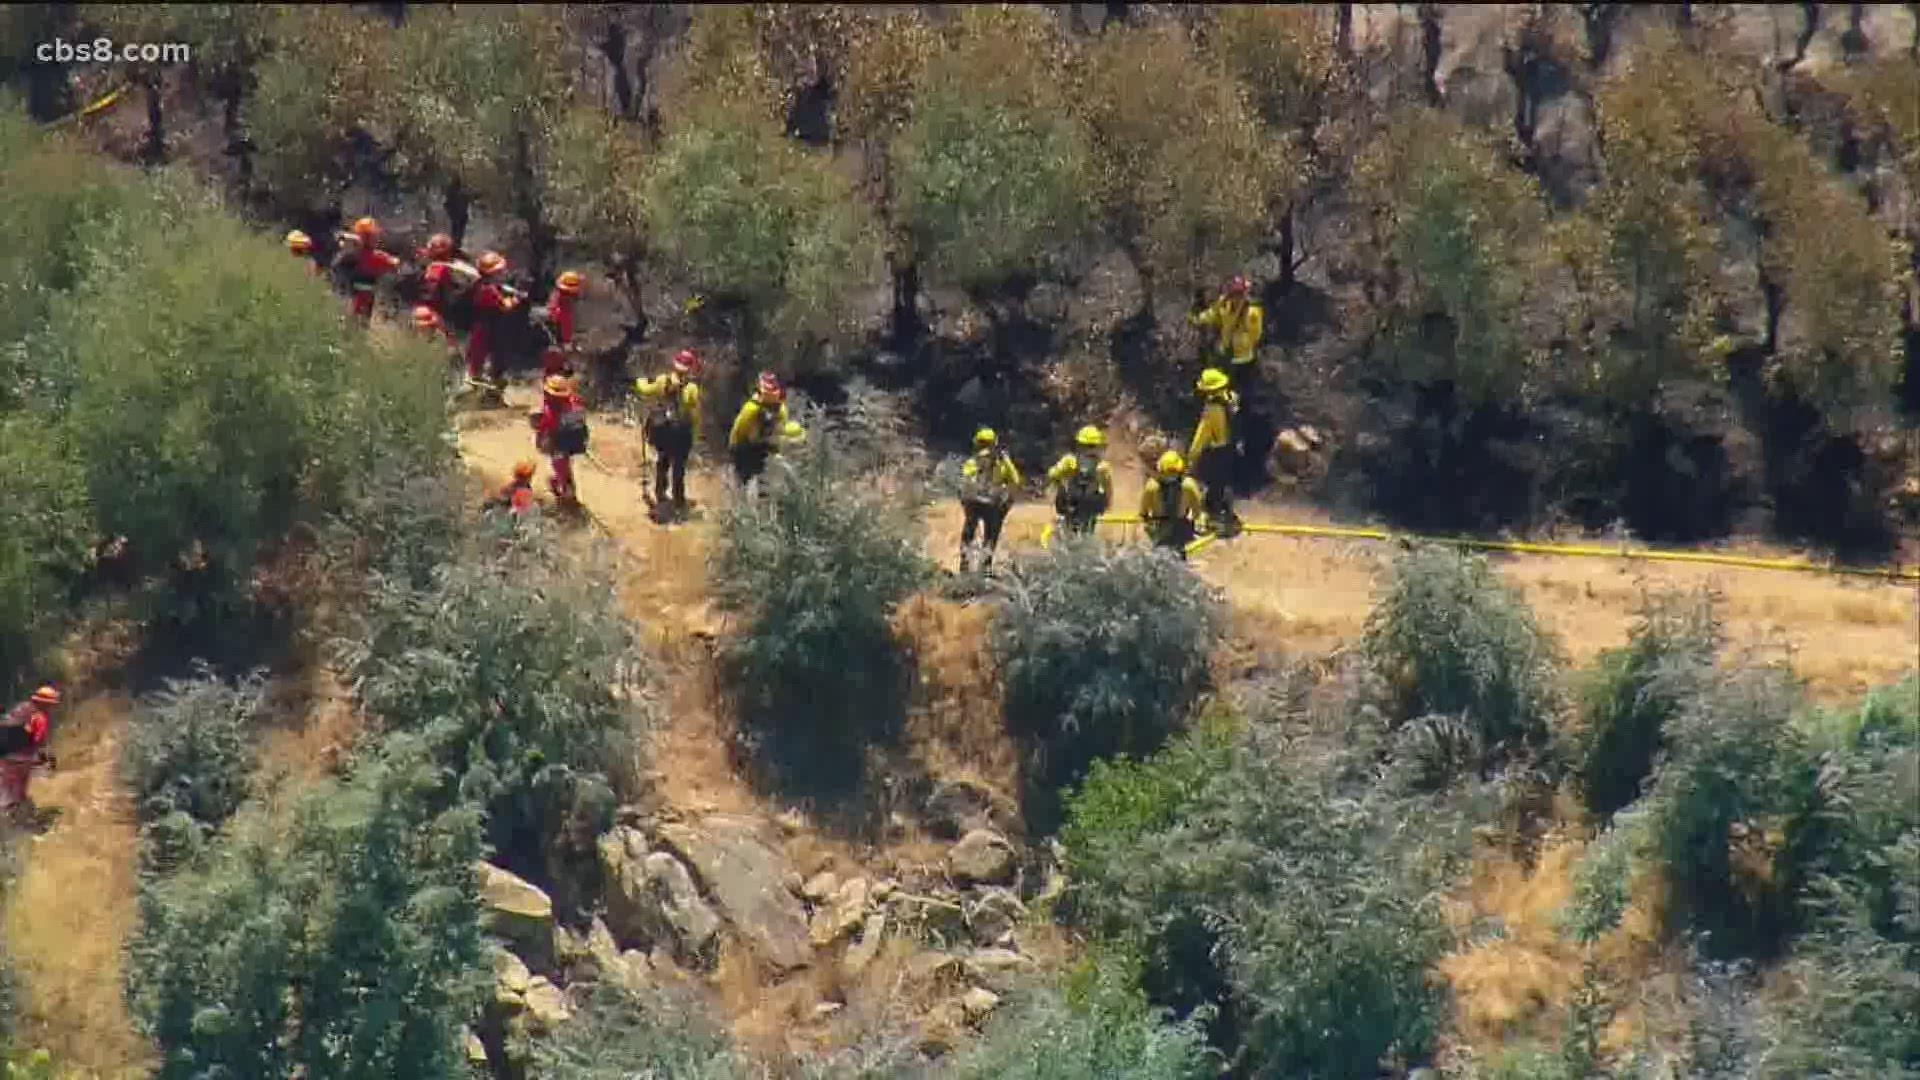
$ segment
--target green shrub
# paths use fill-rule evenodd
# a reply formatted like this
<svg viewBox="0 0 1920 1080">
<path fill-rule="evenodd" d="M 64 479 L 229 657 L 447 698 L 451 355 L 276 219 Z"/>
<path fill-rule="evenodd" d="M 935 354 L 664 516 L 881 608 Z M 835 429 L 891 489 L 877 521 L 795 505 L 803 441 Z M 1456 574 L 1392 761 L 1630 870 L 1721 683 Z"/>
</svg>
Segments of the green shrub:
<svg viewBox="0 0 1920 1080">
<path fill-rule="evenodd" d="M 256 552 L 299 521 L 312 521 L 337 506 L 371 464 L 389 455 L 427 465 L 444 458 L 445 402 L 431 349 L 422 342 L 349 336 L 320 286 L 268 239 L 248 232 L 176 177 L 149 184 L 142 199 L 88 231 L 83 282 L 55 312 L 31 360 L 83 474 L 100 532 L 125 537 L 146 566 L 155 569 L 203 544 L 216 581 L 230 594 L 250 573 Z"/>
<path fill-rule="evenodd" d="M 12 344 L 39 326 L 53 308 L 56 296 L 77 286 L 85 262 L 79 236 L 95 221 L 135 198 L 134 187 L 80 148 L 59 139 L 44 136 L 11 109 L 0 120 L 0 234 L 9 238 L 0 255 L 0 345 Z M 10 407 L 31 393 L 11 380 L 1 393 Z M 17 364 L 9 357 L 4 361 L 10 372 Z"/>
<path fill-rule="evenodd" d="M 1400 725 L 1427 717 L 1452 717 L 1463 721 L 1480 747 L 1482 767 L 1543 750 L 1556 706 L 1557 649 L 1520 596 L 1497 577 L 1483 557 L 1423 546 L 1396 559 L 1388 582 L 1368 618 L 1362 648 L 1366 657 L 1394 687 L 1393 717 Z"/>
<path fill-rule="evenodd" d="M 1775 874 L 1788 866 L 1771 850 L 1757 878 L 1751 871 L 1736 878 L 1733 854 L 1737 830 L 1763 843 L 1767 833 L 1784 825 L 1788 814 L 1805 802 L 1812 777 L 1793 719 L 1799 704 L 1798 687 L 1784 669 L 1749 665 L 1720 673 L 1683 704 L 1667 725 L 1667 751 L 1657 768 L 1646 799 L 1650 845 L 1665 873 L 1669 891 L 1666 913 L 1671 926 L 1705 934 L 1704 951 L 1711 956 L 1737 955 L 1774 946 L 1785 928 L 1790 908 Z"/>
<path fill-rule="evenodd" d="M 1904 940 L 1888 939 L 1870 925 L 1871 915 L 1861 905 L 1852 912 L 1836 910 L 1827 925 L 1801 942 L 1785 969 L 1796 991 L 1769 1011 L 1767 1018 L 1769 1045 L 1753 1075 L 1763 1080 L 1816 1076 L 1832 1080 L 1911 1079 L 1920 1076 L 1920 887 L 1920 872 L 1908 869 L 1908 888 L 1899 914 Z M 1920 866 L 1920 828 L 1918 824 L 1894 854 L 1909 868 Z"/>
<path fill-rule="evenodd" d="M 1182 722 L 1207 681 L 1207 662 L 1225 627 L 1220 596 L 1180 563 L 1144 548 L 1062 543 L 1044 554 L 1018 560 L 1003 591 L 993 626 L 993 646 L 1004 687 L 1003 706 L 1008 727 L 1030 746 L 1029 785 L 1041 801 L 1028 807 L 1044 822 L 1047 792 L 1077 781 L 1093 761 L 1118 755 L 1151 755 Z"/>
<path fill-rule="evenodd" d="M 322 534 L 321 557 L 337 583 L 348 590 L 423 590 L 433 587 L 435 569 L 458 559 L 467 538 L 468 508 L 464 478 L 433 470 L 422 471 L 417 462 L 384 461 L 330 520 Z"/>
<path fill-rule="evenodd" d="M 805 447 L 769 467 L 759 499 L 738 499 L 722 511 L 710 562 L 710 586 L 720 607 L 740 618 L 739 629 L 722 644 L 728 691 L 750 747 L 763 750 L 776 775 L 833 788 L 857 781 L 867 743 L 890 740 L 903 711 L 903 664 L 891 621 L 896 606 L 927 579 L 928 568 L 919 548 L 920 496 L 909 481 L 912 465 L 899 459 L 905 441 L 869 430 L 895 431 L 896 420 L 883 415 L 855 413 L 854 419 L 826 424 L 817 413 L 802 418 L 810 433 Z M 880 466 L 890 446 L 899 471 Z"/>
<path fill-rule="evenodd" d="M 1801 723 L 1817 773 L 1807 801 L 1791 824 L 1786 855 L 1790 886 L 1807 890 L 1810 914 L 1817 924 L 1837 915 L 1844 922 L 1857 917 L 1868 930 L 1898 941 L 1920 944 L 1920 912 L 1902 909 L 1909 893 L 1920 894 L 1920 863 L 1915 862 L 1915 845 L 1920 845 L 1920 680 L 1920 676 L 1870 693 L 1857 708 L 1816 712 Z"/>
<path fill-rule="evenodd" d="M 1590 944 L 1617 926 L 1628 904 L 1635 854 L 1645 843 L 1645 815 L 1620 815 L 1611 827 L 1590 842 L 1574 871 L 1572 895 L 1561 915 L 1561 923 L 1565 932 L 1577 942 Z"/>
<path fill-rule="evenodd" d="M 92 527 L 83 478 L 69 455 L 60 433 L 33 416 L 0 417 L 0 504 L 10 508 L 11 523 L 0 543 L 0 670 L 7 674 L 0 691 L 11 695 L 36 676 L 45 642 L 58 639 L 58 627 L 75 585 L 84 579 Z"/>
<path fill-rule="evenodd" d="M 174 836 L 191 832 L 196 836 L 221 827 L 243 804 L 254 767 L 257 734 L 267 715 L 265 672 L 256 672 L 229 683 L 203 665 L 191 679 L 169 680 L 165 689 L 151 696 L 135 714 L 122 743 L 119 767 L 122 780 L 132 792 L 137 818 L 148 828 L 164 822 L 165 849 L 185 850 L 173 843 Z"/>
<path fill-rule="evenodd" d="M 1349 790 L 1336 782 L 1332 770 L 1263 721 L 1244 734 L 1228 768 L 1209 768 L 1166 823 L 1143 829 L 1120 813 L 1106 838 L 1093 814 L 1131 799 L 1102 789 L 1111 784 L 1142 785 L 1132 769 L 1105 770 L 1070 800 L 1068 835 L 1078 837 L 1089 858 L 1068 847 L 1080 924 L 1144 958 L 1142 980 L 1151 1000 L 1185 1012 L 1204 1007 L 1217 1014 L 1210 1026 L 1215 1043 L 1247 1074 L 1372 1078 L 1381 1058 L 1420 1056 L 1438 1028 L 1443 1003 L 1427 980 L 1426 969 L 1450 944 L 1439 909 L 1439 890 L 1463 848 L 1455 814 L 1443 802 L 1394 798 L 1375 786 Z M 1169 749 L 1163 759 L 1177 764 L 1187 752 Z"/>
<path fill-rule="evenodd" d="M 468 805 L 435 812 L 435 793 L 447 782 L 422 746 L 395 737 L 379 756 L 359 762 L 350 782 L 323 784 L 299 800 L 284 823 L 273 821 L 265 807 L 244 809 L 225 833 L 188 866 L 142 885 L 142 921 L 128 947 L 128 1002 L 137 1023 L 160 1051 L 156 1077 L 258 1076 L 462 1078 L 467 1068 L 455 1032 L 480 1004 L 483 955 L 472 863 L 482 854 L 480 816 Z"/>
<path fill-rule="evenodd" d="M 1603 817 L 1636 800 L 1662 746 L 1664 728 L 1700 675 L 1711 667 L 1725 639 L 1710 592 L 1689 596 L 1670 593 L 1644 597 L 1626 646 L 1601 653 L 1581 695 L 1581 726 L 1574 751 L 1576 778 L 1588 810 Z"/>
<path fill-rule="evenodd" d="M 386 733 L 421 733 L 444 771 L 439 805 L 447 805 L 457 796 L 485 808 L 489 841 L 508 863 L 550 881 L 554 876 L 545 860 L 573 854 L 609 823 L 615 799 L 609 783 L 630 789 L 638 770 L 635 746 L 654 719 L 632 630 L 608 601 L 612 588 L 599 576 L 572 568 L 548 548 L 555 540 L 536 531 L 489 559 L 443 565 L 427 589 L 390 588 L 374 592 L 355 638 L 340 645 L 356 700 Z"/>
<path fill-rule="evenodd" d="M 723 1033 L 713 1028 L 695 1005 L 657 988 L 638 994 L 605 983 L 597 987 L 574 1019 L 558 1031 L 534 1044 L 532 1059 L 541 1077 L 551 1080 L 621 1080 L 636 1076 L 672 1077 L 676 1080 L 746 1080 L 754 1074 Z"/>
<path fill-rule="evenodd" d="M 992 1019 L 976 1042 L 966 1048 L 940 1075 L 957 1080 L 1195 1080 L 1216 1074 L 1200 1031 L 1192 1025 L 1171 1023 L 1143 1000 L 1138 988 L 1138 971 L 1119 957 L 1102 957 L 1082 963 L 1064 989 L 1038 988 L 1020 995 Z"/>
</svg>

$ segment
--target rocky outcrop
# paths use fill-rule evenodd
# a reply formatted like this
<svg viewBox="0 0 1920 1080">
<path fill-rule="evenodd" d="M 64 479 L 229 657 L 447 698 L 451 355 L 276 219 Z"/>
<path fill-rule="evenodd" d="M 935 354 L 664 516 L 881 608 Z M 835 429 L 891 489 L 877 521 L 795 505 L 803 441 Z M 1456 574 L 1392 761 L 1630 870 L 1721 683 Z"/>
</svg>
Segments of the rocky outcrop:
<svg viewBox="0 0 1920 1080">
<path fill-rule="evenodd" d="M 989 888 L 982 891 L 965 905 L 964 912 L 968 929 L 973 942 L 982 946 L 1002 945 L 1010 941 L 1014 929 L 1027 916 L 1027 908 L 1012 891 L 1002 888 Z"/>
<path fill-rule="evenodd" d="M 721 916 L 764 959 L 777 968 L 792 969 L 808 966 L 812 953 L 808 923 L 799 901 L 782 883 L 789 867 L 763 836 L 758 822 L 749 818 L 715 815 L 694 824 L 662 824 L 659 839 L 690 867 Z"/>
<path fill-rule="evenodd" d="M 1018 813 L 1008 800 L 985 785 L 969 780 L 942 780 L 935 784 L 922 809 L 923 823 L 934 836 L 947 840 L 956 840 L 973 831 L 1010 828 Z"/>
<path fill-rule="evenodd" d="M 1002 884 L 1012 880 L 1016 864 L 1015 853 L 1009 841 L 999 833 L 985 829 L 976 829 L 969 832 L 948 852 L 948 868 L 952 877 L 960 882 L 990 884 Z"/>
<path fill-rule="evenodd" d="M 863 924 L 868 910 L 869 884 L 864 877 L 854 877 L 842 883 L 814 914 L 810 929 L 811 942 L 817 947 L 828 946 L 852 933 Z"/>
<path fill-rule="evenodd" d="M 552 902 L 545 892 L 506 870 L 484 862 L 476 864 L 483 927 L 489 932 L 512 943 L 514 951 L 537 969 L 550 970 L 554 960 L 554 916 Z"/>
<path fill-rule="evenodd" d="M 651 850 L 645 836 L 635 829 L 620 826 L 600 838 L 597 845 L 606 890 L 604 900 L 608 928 L 617 942 L 642 946 L 665 945 L 678 961 L 698 969 L 710 969 L 717 957 L 722 920 L 702 896 L 686 866 L 668 852 Z"/>
</svg>

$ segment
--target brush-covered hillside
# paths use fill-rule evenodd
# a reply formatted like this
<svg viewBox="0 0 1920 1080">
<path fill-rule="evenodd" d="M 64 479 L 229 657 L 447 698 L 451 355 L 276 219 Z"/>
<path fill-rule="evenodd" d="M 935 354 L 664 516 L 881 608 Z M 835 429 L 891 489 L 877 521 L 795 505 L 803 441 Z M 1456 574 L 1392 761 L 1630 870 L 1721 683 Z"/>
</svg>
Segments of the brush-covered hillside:
<svg viewBox="0 0 1920 1080">
<path fill-rule="evenodd" d="M 1920 591 L 1910 578 L 1460 550 L 1250 530 L 1172 556 L 1116 520 L 1084 539 L 1057 536 L 1043 475 L 1087 424 L 1104 431 L 1117 517 L 1134 509 L 1163 449 L 1188 446 L 1213 336 L 1190 320 L 1238 275 L 1265 314 L 1238 427 L 1240 517 L 1250 526 L 1342 525 L 1839 558 L 1861 572 L 1912 560 L 1920 492 L 1920 27 L 1909 5 L 77 5 L 0 7 L 0 482 L 14 526 L 0 539 L 0 706 L 57 685 L 47 766 L 0 835 L 0 1065 L 8 1077 L 959 1080 L 1920 1078 Z M 428 237 L 443 233 L 533 300 L 489 323 L 504 389 L 475 394 L 440 338 L 413 330 Z M 567 270 L 583 278 L 570 351 L 592 436 L 561 501 L 529 431 L 549 329 L 532 316 Z M 664 520 L 635 383 L 686 350 L 702 361 L 686 513 Z M 957 458 L 987 426 L 1023 476 L 990 572 L 963 568 Z M 746 494 L 728 463 L 729 425 L 766 370 L 800 428 Z M 360 217 L 399 260 L 361 321 L 326 263 Z M 190 43 L 187 63 L 40 63 L 40 43 Z M 521 513 L 490 499 L 526 459 L 538 470 Z M 471 340 L 470 312 L 447 307 L 456 350 Z"/>
</svg>

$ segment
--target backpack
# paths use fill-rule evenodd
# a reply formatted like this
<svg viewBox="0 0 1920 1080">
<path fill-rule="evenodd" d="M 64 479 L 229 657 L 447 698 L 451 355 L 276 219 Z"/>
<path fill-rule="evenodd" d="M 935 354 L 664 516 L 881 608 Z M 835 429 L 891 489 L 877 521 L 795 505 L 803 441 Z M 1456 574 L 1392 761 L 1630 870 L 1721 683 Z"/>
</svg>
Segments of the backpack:
<svg viewBox="0 0 1920 1080">
<path fill-rule="evenodd" d="M 553 436 L 553 443 L 556 453 L 572 456 L 586 453 L 589 439 L 589 426 L 583 410 L 575 408 L 560 414 Z"/>
<path fill-rule="evenodd" d="M 1158 493 L 1160 497 L 1160 512 L 1162 521 L 1169 524 L 1181 520 L 1182 498 L 1184 491 L 1184 478 L 1160 478 Z"/>
<path fill-rule="evenodd" d="M 1099 496 L 1098 459 L 1086 454 L 1075 454 L 1076 469 L 1062 486 L 1062 493 L 1069 504 L 1076 507 L 1090 507 L 1098 504 Z"/>
<path fill-rule="evenodd" d="M 0 720 L 0 756 L 7 756 L 31 749 L 33 744 L 26 727 L 28 721 L 33 714 L 30 708 L 16 707 L 7 712 Z"/>
<path fill-rule="evenodd" d="M 998 505 L 1011 501 L 1011 493 L 998 482 L 998 473 L 1004 456 L 998 450 L 972 456 L 976 470 L 973 476 L 963 477 L 961 495 L 964 502 Z"/>
</svg>

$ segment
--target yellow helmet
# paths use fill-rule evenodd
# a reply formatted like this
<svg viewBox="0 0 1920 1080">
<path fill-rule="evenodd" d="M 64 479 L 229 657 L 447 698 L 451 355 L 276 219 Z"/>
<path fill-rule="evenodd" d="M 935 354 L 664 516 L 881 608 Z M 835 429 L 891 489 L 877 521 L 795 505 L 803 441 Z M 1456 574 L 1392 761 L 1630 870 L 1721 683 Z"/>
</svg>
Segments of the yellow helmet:
<svg viewBox="0 0 1920 1080">
<path fill-rule="evenodd" d="M 973 437 L 973 444 L 975 448 L 984 448 L 994 446 L 997 441 L 997 435 L 991 428 L 981 427 L 975 433 Z"/>
<path fill-rule="evenodd" d="M 302 231 L 297 229 L 289 232 L 286 237 L 286 244 L 290 251 L 296 254 L 305 254 L 311 251 L 313 245 L 310 237 Z"/>
<path fill-rule="evenodd" d="M 1187 465 L 1179 453 L 1171 449 L 1162 454 L 1158 461 L 1158 472 L 1163 476 L 1176 476 L 1184 474 Z"/>
<path fill-rule="evenodd" d="M 1106 442 L 1105 434 L 1097 427 L 1093 425 L 1088 425 L 1081 428 L 1077 433 L 1075 439 L 1076 444 L 1082 447 L 1093 448 L 1103 447 Z"/>
<path fill-rule="evenodd" d="M 1224 372 L 1216 368 L 1208 368 L 1203 371 L 1197 383 L 1198 390 L 1203 393 L 1213 393 L 1227 389 L 1229 385 L 1229 378 Z"/>
</svg>

